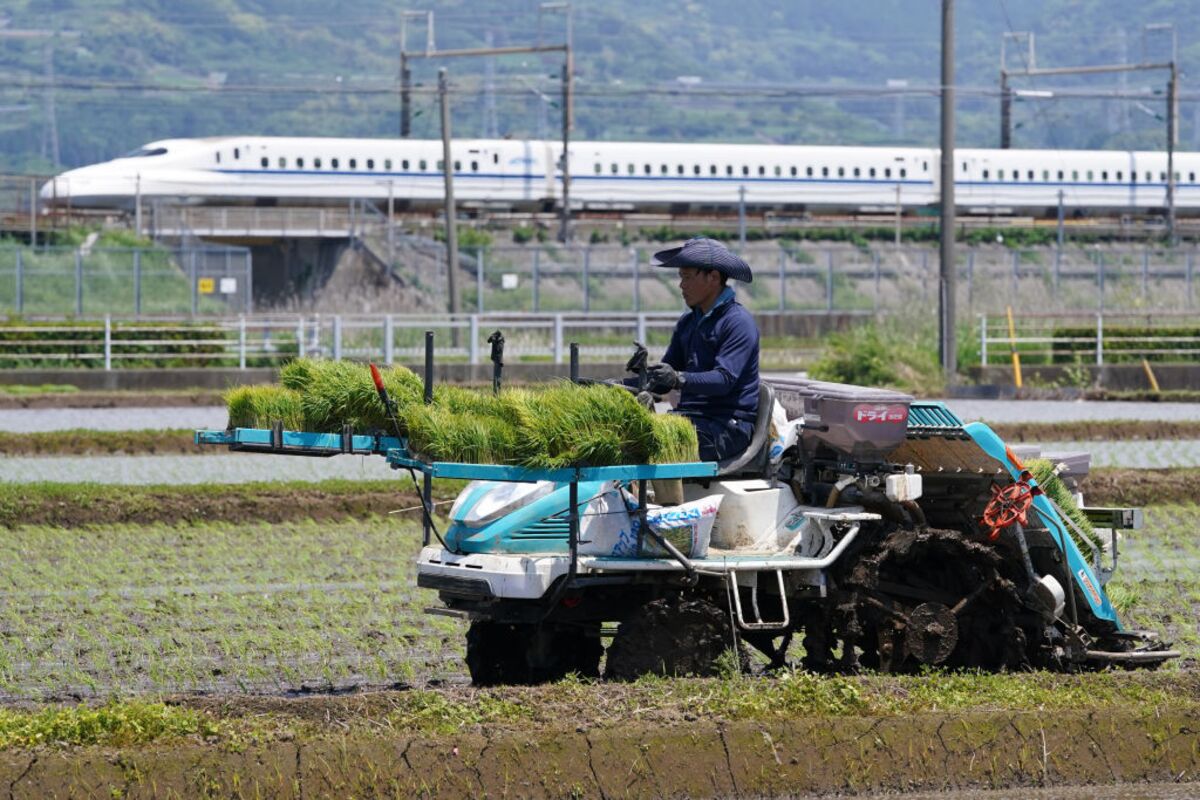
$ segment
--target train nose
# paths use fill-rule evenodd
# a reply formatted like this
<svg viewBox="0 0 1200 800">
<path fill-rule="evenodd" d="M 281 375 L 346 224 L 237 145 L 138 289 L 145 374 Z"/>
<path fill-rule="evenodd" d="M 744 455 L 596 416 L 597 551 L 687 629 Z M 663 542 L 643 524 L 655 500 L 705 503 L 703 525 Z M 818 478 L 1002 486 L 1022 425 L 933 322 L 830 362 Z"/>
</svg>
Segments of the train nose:
<svg viewBox="0 0 1200 800">
<path fill-rule="evenodd" d="M 52 204 L 60 195 L 59 189 L 61 188 L 59 182 L 61 177 L 57 176 L 45 182 L 41 187 L 38 193 L 40 199 L 43 204 Z M 65 196 L 65 191 L 61 194 Z"/>
</svg>

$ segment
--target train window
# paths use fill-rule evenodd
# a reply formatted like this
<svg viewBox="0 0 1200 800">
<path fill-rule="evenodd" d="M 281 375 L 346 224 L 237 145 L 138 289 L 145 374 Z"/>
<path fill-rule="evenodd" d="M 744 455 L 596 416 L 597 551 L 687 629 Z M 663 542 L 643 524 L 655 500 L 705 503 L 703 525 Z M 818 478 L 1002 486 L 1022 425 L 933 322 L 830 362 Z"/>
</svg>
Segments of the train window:
<svg viewBox="0 0 1200 800">
<path fill-rule="evenodd" d="M 693 166 L 693 172 L 696 176 L 701 174 L 701 166 L 697 164 Z"/>
<path fill-rule="evenodd" d="M 453 160 L 453 168 L 455 172 L 461 171 L 461 162 L 458 160 Z"/>
<path fill-rule="evenodd" d="M 982 177 L 985 181 L 989 179 L 989 170 L 985 168 L 982 172 Z"/>
<path fill-rule="evenodd" d="M 717 166 L 715 165 L 710 165 L 709 171 L 710 175 L 717 175 L 718 171 Z"/>
<path fill-rule="evenodd" d="M 233 153 L 235 160 L 241 159 L 240 158 L 240 152 L 239 148 L 234 148 Z"/>
<path fill-rule="evenodd" d="M 968 163 L 964 161 L 965 162 L 961 162 L 961 171 L 965 174 L 968 170 Z"/>
<path fill-rule="evenodd" d="M 927 160 L 922 162 L 923 167 L 923 171 L 929 172 L 928 171 L 929 169 Z"/>
<path fill-rule="evenodd" d="M 261 158 L 260 163 L 262 168 L 267 168 L 269 164 L 269 159 L 265 156 Z"/>
<path fill-rule="evenodd" d="M 765 172 L 765 167 L 761 165 L 758 168 L 758 175 L 763 177 L 766 173 Z"/>
<path fill-rule="evenodd" d="M 353 170 L 353 169 L 357 169 L 357 161 L 354 157 L 349 160 L 349 168 Z"/>
<path fill-rule="evenodd" d="M 286 157 L 279 157 L 277 160 L 277 164 L 280 169 L 286 168 Z"/>
<path fill-rule="evenodd" d="M 666 164 L 660 164 L 660 175 L 668 175 L 670 172 L 669 166 Z"/>
<path fill-rule="evenodd" d="M 837 171 L 838 177 L 844 177 L 845 173 L 845 169 L 846 168 L 838 166 Z"/>
<path fill-rule="evenodd" d="M 1033 170 L 1028 170 L 1027 173 L 1027 179 L 1031 181 L 1035 179 L 1035 174 Z"/>
<path fill-rule="evenodd" d="M 1049 181 L 1050 177 L 1050 173 L 1049 170 L 1043 170 L 1042 173 L 1042 180 L 1045 181 Z"/>
<path fill-rule="evenodd" d="M 1003 169 L 997 169 L 997 180 L 1004 181 L 1005 173 Z"/>
<path fill-rule="evenodd" d="M 733 169 L 732 165 L 727 165 L 726 168 L 726 175 L 730 175 L 729 176 L 733 175 Z"/>
<path fill-rule="evenodd" d="M 314 169 L 320 169 L 322 165 L 322 159 L 319 157 L 315 157 L 313 160 Z"/>
<path fill-rule="evenodd" d="M 338 169 L 339 165 L 339 160 L 336 158 L 332 158 L 330 163 L 331 169 Z"/>
<path fill-rule="evenodd" d="M 822 167 L 821 169 L 821 173 L 822 177 L 828 177 L 829 173 L 829 168 L 827 167 Z"/>
<path fill-rule="evenodd" d="M 853 169 L 853 173 L 854 177 L 860 177 L 860 168 L 858 167 L 854 167 Z"/>
<path fill-rule="evenodd" d="M 644 174 L 649 175 L 653 174 L 652 173 L 652 166 L 649 164 L 644 164 Z"/>
<path fill-rule="evenodd" d="M 1123 172 L 1118 170 L 1115 174 L 1115 180 L 1119 182 L 1123 180 Z"/>
<path fill-rule="evenodd" d="M 868 171 L 868 176 L 872 178 L 876 177 L 876 168 L 874 167 L 870 167 Z"/>
<path fill-rule="evenodd" d="M 1074 181 L 1078 181 L 1079 179 L 1079 174 L 1078 170 L 1072 170 L 1071 175 L 1071 180 Z"/>
<path fill-rule="evenodd" d="M 781 166 L 776 165 L 774 168 L 774 175 L 777 176 L 781 176 L 782 174 L 782 170 Z"/>
<path fill-rule="evenodd" d="M 749 167 L 747 165 L 743 165 L 742 168 L 742 175 L 745 176 L 749 175 L 750 173 Z"/>
<path fill-rule="evenodd" d="M 1131 171 L 1130 182 L 1136 184 L 1137 180 L 1137 175 L 1136 171 Z"/>
<path fill-rule="evenodd" d="M 493 161 L 494 165 L 499 163 L 499 158 L 498 153 L 494 154 L 493 155 Z"/>
<path fill-rule="evenodd" d="M 1180 176 L 1180 172 L 1176 171 L 1174 174 L 1174 178 L 1177 183 L 1180 179 L 1181 175 Z"/>
<path fill-rule="evenodd" d="M 1057 174 L 1057 180 L 1061 181 L 1064 180 L 1064 171 L 1058 169 Z"/>
<path fill-rule="evenodd" d="M 219 151 L 215 153 L 215 162 L 218 164 L 222 163 L 221 162 L 221 156 Z"/>
<path fill-rule="evenodd" d="M 809 167 L 806 167 L 806 176 L 808 177 L 812 177 L 813 175 L 813 169 L 810 165 Z"/>
<path fill-rule="evenodd" d="M 1088 170 L 1086 174 L 1088 182 L 1092 182 L 1094 179 L 1094 171 L 1092 170 Z"/>
<path fill-rule="evenodd" d="M 440 159 L 436 161 L 436 166 L 435 170 L 441 172 L 444 168 L 444 161 Z"/>
<path fill-rule="evenodd" d="M 599 163 L 594 163 L 594 174 L 599 175 L 602 173 L 602 165 Z"/>
<path fill-rule="evenodd" d="M 1160 172 L 1160 179 L 1161 183 L 1166 181 L 1166 173 L 1164 172 Z"/>
<path fill-rule="evenodd" d="M 636 173 L 636 168 L 634 164 L 630 163 L 627 166 L 627 172 L 630 176 Z"/>
<path fill-rule="evenodd" d="M 619 165 L 613 162 L 610 166 L 610 170 L 611 174 L 615 175 L 619 173 Z"/>
<path fill-rule="evenodd" d="M 373 170 L 374 168 L 374 160 L 372 159 L 367 159 L 366 164 L 367 169 L 369 170 Z"/>
<path fill-rule="evenodd" d="M 906 178 L 907 173 L 906 168 L 901 167 L 899 171 L 899 176 L 902 178 Z"/>
<path fill-rule="evenodd" d="M 1013 170 L 1012 177 L 1012 181 L 1016 182 L 1020 180 L 1020 174 L 1019 170 Z"/>
<path fill-rule="evenodd" d="M 884 170 L 884 177 L 886 178 L 890 178 L 891 176 L 891 168 L 889 167 L 885 167 Z"/>
<path fill-rule="evenodd" d="M 408 170 L 409 168 L 409 160 L 405 159 L 404 158 L 401 162 L 401 169 L 404 170 Z"/>
<path fill-rule="evenodd" d="M 1195 180 L 1195 173 L 1193 172 L 1189 172 L 1188 175 L 1188 181 L 1190 182 L 1194 182 Z"/>
<path fill-rule="evenodd" d="M 1108 174 L 1107 170 L 1103 170 L 1102 172 L 1101 170 L 1101 180 L 1103 181 L 1107 181 L 1108 179 Z"/>
<path fill-rule="evenodd" d="M 790 169 L 790 174 L 792 177 L 796 177 L 798 173 L 798 170 L 796 166 L 791 166 Z"/>
<path fill-rule="evenodd" d="M 684 175 L 686 171 L 684 165 L 678 163 L 677 168 L 677 175 Z"/>
<path fill-rule="evenodd" d="M 299 169 L 303 169 L 305 164 L 303 156 L 296 159 L 296 167 Z"/>
</svg>

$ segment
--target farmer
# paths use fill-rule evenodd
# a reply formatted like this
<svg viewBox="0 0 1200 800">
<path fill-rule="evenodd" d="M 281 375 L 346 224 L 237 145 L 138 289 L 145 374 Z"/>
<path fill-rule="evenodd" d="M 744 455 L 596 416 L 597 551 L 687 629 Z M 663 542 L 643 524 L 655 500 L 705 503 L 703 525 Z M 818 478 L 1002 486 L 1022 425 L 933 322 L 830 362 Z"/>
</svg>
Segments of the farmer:
<svg viewBox="0 0 1200 800">
<path fill-rule="evenodd" d="M 728 279 L 752 282 L 752 273 L 748 264 L 717 241 L 707 238 L 691 238 L 683 246 L 655 252 L 653 266 L 678 270 L 680 291 L 689 309 L 677 322 L 662 362 L 649 366 L 647 391 L 660 395 L 678 388 L 681 397 L 674 412 L 688 417 L 697 429 L 701 460 L 719 461 L 740 455 L 749 445 L 757 412 L 759 393 L 759 333 L 751 313 L 736 300 Z"/>
</svg>

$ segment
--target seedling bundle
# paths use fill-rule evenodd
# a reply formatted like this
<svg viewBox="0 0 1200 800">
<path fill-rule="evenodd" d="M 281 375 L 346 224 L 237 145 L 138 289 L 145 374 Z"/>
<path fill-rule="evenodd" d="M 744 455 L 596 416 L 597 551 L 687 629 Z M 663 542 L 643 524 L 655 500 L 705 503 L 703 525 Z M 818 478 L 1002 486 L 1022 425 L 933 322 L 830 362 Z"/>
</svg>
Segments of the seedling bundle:
<svg viewBox="0 0 1200 800">
<path fill-rule="evenodd" d="M 397 421 L 411 451 L 427 460 L 517 465 L 547 468 L 698 461 L 698 445 L 694 427 L 687 419 L 673 415 L 656 415 L 643 408 L 627 390 L 605 385 L 580 385 L 562 382 L 531 388 L 501 390 L 500 394 L 452 386 L 436 386 L 432 404 L 424 404 L 421 378 L 403 366 L 382 370 L 385 387 L 397 406 Z M 226 394 L 230 428 L 268 428 L 280 420 L 286 429 L 313 432 L 340 432 L 347 423 L 358 433 L 395 433 L 365 366 L 350 362 L 298 359 L 281 370 L 280 384 L 234 388 Z"/>
</svg>

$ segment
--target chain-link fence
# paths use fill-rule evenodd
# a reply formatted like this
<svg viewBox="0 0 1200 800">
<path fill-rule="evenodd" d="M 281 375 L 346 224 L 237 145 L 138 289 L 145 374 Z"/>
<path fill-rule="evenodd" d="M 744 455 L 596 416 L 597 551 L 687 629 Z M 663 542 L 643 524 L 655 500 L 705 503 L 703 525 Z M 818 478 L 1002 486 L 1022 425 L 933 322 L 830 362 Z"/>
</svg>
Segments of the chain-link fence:
<svg viewBox="0 0 1200 800">
<path fill-rule="evenodd" d="M 1086 250 L 959 248 L 957 268 L 960 308 L 977 313 L 1002 312 L 1006 306 L 1036 310 L 1113 310 L 1146 308 L 1185 311 L 1195 308 L 1196 251 L 1187 250 L 1111 249 Z M 649 266 L 655 246 L 618 247 L 570 247 L 543 245 L 520 247 L 492 247 L 463 251 L 462 310 L 480 313 L 499 311 L 641 312 L 678 310 L 680 306 L 676 272 Z M 937 303 L 939 262 L 936 250 L 921 248 L 820 247 L 770 243 L 742 253 L 754 270 L 755 282 L 737 286 L 740 301 L 755 311 L 895 311 Z M 405 269 L 403 254 L 396 269 Z"/>
<path fill-rule="evenodd" d="M 177 248 L 72 248 L 66 247 L 0 248 L 0 312 L 17 315 L 76 316 L 109 314 L 134 317 L 146 315 L 223 315 L 252 312 L 252 273 L 250 252 L 244 248 L 184 245 Z"/>
</svg>

